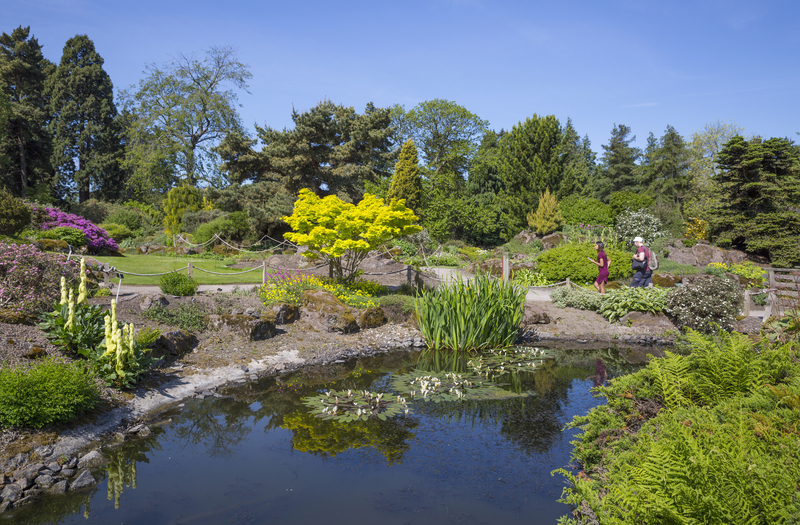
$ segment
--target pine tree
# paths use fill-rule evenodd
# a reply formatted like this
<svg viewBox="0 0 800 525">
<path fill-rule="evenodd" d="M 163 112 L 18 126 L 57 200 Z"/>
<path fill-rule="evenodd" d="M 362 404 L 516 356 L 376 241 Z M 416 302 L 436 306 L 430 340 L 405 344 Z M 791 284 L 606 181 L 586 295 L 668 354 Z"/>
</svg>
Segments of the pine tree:
<svg viewBox="0 0 800 525">
<path fill-rule="evenodd" d="M 630 135 L 631 129 L 624 125 L 615 125 L 608 145 L 603 145 L 602 169 L 600 175 L 595 178 L 595 197 L 605 202 L 610 194 L 616 191 L 626 190 L 631 191 L 639 191 L 641 180 L 637 173 L 637 162 L 641 152 L 630 144 L 637 138 Z"/>
<path fill-rule="evenodd" d="M 4 33 L 0 36 L 0 90 L 9 105 L 7 119 L 0 134 L 0 157 L 5 157 L 6 161 L 0 172 L 0 184 L 8 187 L 15 194 L 21 196 L 31 193 L 33 187 L 39 186 L 47 194 L 52 183 L 53 173 L 50 161 L 52 142 L 48 128 L 49 110 L 44 90 L 47 71 L 55 66 L 43 56 L 37 38 L 30 37 L 30 27 L 24 28 L 20 26 L 10 34 Z"/>
<path fill-rule="evenodd" d="M 115 118 L 117 109 L 114 104 L 112 82 L 103 68 L 104 59 L 96 52 L 93 42 L 85 35 L 76 35 L 65 44 L 61 62 L 48 80 L 47 85 L 53 119 L 50 126 L 54 140 L 53 163 L 60 177 L 61 193 L 71 194 L 72 184 L 77 185 L 79 202 L 89 200 L 91 191 L 98 191 L 106 198 L 117 197 L 122 189 L 121 173 L 118 168 L 120 141 Z"/>
<path fill-rule="evenodd" d="M 387 199 L 405 199 L 405 203 L 406 207 L 416 212 L 420 210 L 422 199 L 422 185 L 418 160 L 417 149 L 412 139 L 409 139 L 403 144 L 396 167 L 391 186 L 387 195 Z"/>
<path fill-rule="evenodd" d="M 551 194 L 548 187 L 544 193 L 539 195 L 537 209 L 535 213 L 529 213 L 527 217 L 528 225 L 537 233 L 541 235 L 546 235 L 553 232 L 564 224 L 564 218 L 560 210 L 555 194 Z"/>
</svg>

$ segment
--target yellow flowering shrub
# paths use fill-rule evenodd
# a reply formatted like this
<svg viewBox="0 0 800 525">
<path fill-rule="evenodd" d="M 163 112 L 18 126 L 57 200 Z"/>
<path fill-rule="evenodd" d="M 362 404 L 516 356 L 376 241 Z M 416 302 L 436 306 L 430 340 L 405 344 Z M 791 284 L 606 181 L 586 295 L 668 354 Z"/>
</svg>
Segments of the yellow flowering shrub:
<svg viewBox="0 0 800 525">
<path fill-rule="evenodd" d="M 684 235 L 687 238 L 694 239 L 698 241 L 700 240 L 707 239 L 708 222 L 702 219 L 690 217 L 690 219 L 686 224 Z"/>
<path fill-rule="evenodd" d="M 285 238 L 297 244 L 310 247 L 304 256 L 321 259 L 331 265 L 334 277 L 340 281 L 351 281 L 355 278 L 358 267 L 370 251 L 394 238 L 419 232 L 421 228 L 413 223 L 419 219 L 411 210 L 405 207 L 405 201 L 392 199 L 388 205 L 381 199 L 370 194 L 365 194 L 363 200 L 356 205 L 345 202 L 333 195 L 321 198 L 308 189 L 302 189 L 295 204 L 293 214 L 282 218 L 295 231 L 285 234 Z"/>
<path fill-rule="evenodd" d="M 298 305 L 302 305 L 302 294 L 304 290 L 315 289 L 324 289 L 334 295 L 346 305 L 358 308 L 376 307 L 376 303 L 372 299 L 376 295 L 385 293 L 389 290 L 384 286 L 374 282 L 365 280 L 360 280 L 350 283 L 340 284 L 335 281 L 301 274 L 283 274 L 270 278 L 259 290 L 259 296 L 263 303 L 268 306 L 273 304 L 284 303 Z"/>
</svg>

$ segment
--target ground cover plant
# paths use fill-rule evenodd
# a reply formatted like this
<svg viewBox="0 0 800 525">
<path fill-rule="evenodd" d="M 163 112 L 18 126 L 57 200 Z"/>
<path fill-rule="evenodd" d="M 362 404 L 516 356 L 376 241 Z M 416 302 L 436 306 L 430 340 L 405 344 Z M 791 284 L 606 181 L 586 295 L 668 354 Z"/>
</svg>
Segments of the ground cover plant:
<svg viewBox="0 0 800 525">
<path fill-rule="evenodd" d="M 80 363 L 67 363 L 48 357 L 29 368 L 0 368 L 0 426 L 28 426 L 38 428 L 49 425 L 68 422 L 85 412 L 95 407 L 99 399 L 99 393 L 93 377 Z"/>
<path fill-rule="evenodd" d="M 508 346 L 512 345 L 516 339 L 522 317 L 522 308 L 525 298 L 526 290 L 510 281 L 496 280 L 484 275 L 480 275 L 470 280 L 457 279 L 451 283 L 440 286 L 433 290 L 423 291 L 416 299 L 416 313 L 420 330 L 430 348 L 437 349 L 468 350 Z"/>
<path fill-rule="evenodd" d="M 643 312 L 657 314 L 664 311 L 669 290 L 656 287 L 621 287 L 621 288 L 608 291 L 603 298 L 599 313 L 605 317 L 612 323 L 631 312 Z"/>
<path fill-rule="evenodd" d="M 800 514 L 797 483 L 800 476 L 800 370 L 797 345 L 771 345 L 762 340 L 756 344 L 745 335 L 721 331 L 707 336 L 690 330 L 683 342 L 691 352 L 686 356 L 668 353 L 665 358 L 653 359 L 644 370 L 613 380 L 609 385 L 595 389 L 608 403 L 574 419 L 570 426 L 584 431 L 574 442 L 573 456 L 584 470 L 577 475 L 558 469 L 574 485 L 563 490 L 562 501 L 576 507 L 575 518 L 562 518 L 561 523 L 573 524 L 590 522 L 616 524 L 706 523 L 711 524 L 748 523 L 762 524 L 789 523 Z"/>
<path fill-rule="evenodd" d="M 593 289 L 591 290 L 578 286 L 570 286 L 564 285 L 552 289 L 550 293 L 551 300 L 557 307 L 562 308 L 568 307 L 598 312 L 602 306 L 603 296 Z"/>
<path fill-rule="evenodd" d="M 200 331 L 205 330 L 206 326 L 204 319 L 207 313 L 199 304 L 180 304 L 174 308 L 169 308 L 159 305 L 153 306 L 142 313 L 142 316 L 149 320 L 168 325 L 175 326 L 187 331 Z"/>
</svg>

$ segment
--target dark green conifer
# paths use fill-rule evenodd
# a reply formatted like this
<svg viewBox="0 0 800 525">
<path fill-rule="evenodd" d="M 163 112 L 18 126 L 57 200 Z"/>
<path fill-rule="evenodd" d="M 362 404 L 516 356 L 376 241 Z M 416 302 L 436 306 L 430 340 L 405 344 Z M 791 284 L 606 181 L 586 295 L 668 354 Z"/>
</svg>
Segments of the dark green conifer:
<svg viewBox="0 0 800 525">
<path fill-rule="evenodd" d="M 398 161 L 396 164 L 391 186 L 387 194 L 387 199 L 405 199 L 405 203 L 406 207 L 416 212 L 420 209 L 422 201 L 422 185 L 418 160 L 417 148 L 411 138 L 403 144 Z"/>
</svg>

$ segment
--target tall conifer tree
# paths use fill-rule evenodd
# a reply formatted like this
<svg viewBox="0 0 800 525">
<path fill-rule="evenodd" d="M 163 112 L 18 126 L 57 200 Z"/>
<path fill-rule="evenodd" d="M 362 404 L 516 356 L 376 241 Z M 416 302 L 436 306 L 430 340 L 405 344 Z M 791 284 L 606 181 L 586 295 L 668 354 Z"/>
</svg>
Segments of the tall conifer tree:
<svg viewBox="0 0 800 525">
<path fill-rule="evenodd" d="M 608 145 L 602 145 L 604 150 L 601 171 L 595 179 L 595 197 L 607 203 L 610 193 L 623 190 L 638 191 L 641 185 L 641 179 L 637 173 L 637 167 L 636 162 L 640 155 L 639 149 L 630 145 L 637 138 L 630 135 L 631 131 L 630 127 L 623 125 L 616 125 L 612 130 L 610 141 Z"/>
<path fill-rule="evenodd" d="M 73 183 L 77 187 L 79 202 L 89 200 L 91 191 L 99 191 L 105 198 L 113 198 L 119 195 L 123 185 L 118 165 L 120 149 L 120 140 L 115 118 L 116 108 L 114 103 L 112 82 L 103 68 L 104 59 L 96 52 L 93 42 L 85 35 L 78 35 L 68 40 L 65 45 L 61 61 L 47 84 L 53 118 L 51 125 L 54 143 L 53 163 L 59 175 L 60 191 L 65 194 L 71 193 Z"/>
<path fill-rule="evenodd" d="M 30 37 L 30 27 L 24 28 L 20 26 L 9 34 L 3 32 L 0 36 L 0 91 L 8 103 L 7 118 L 4 122 L 4 133 L 0 133 L 0 156 L 5 157 L 5 163 L 0 169 L 0 184 L 8 187 L 14 194 L 22 196 L 30 193 L 30 188 L 40 185 L 46 192 L 52 181 L 53 172 L 50 162 L 52 143 L 48 129 L 49 109 L 44 93 L 44 86 L 48 70 L 55 66 L 43 56 L 37 38 Z"/>
<path fill-rule="evenodd" d="M 405 203 L 406 207 L 418 213 L 422 203 L 422 186 L 417 149 L 412 139 L 408 139 L 403 145 L 396 165 L 392 183 L 387 195 L 387 199 L 405 199 Z"/>
</svg>

